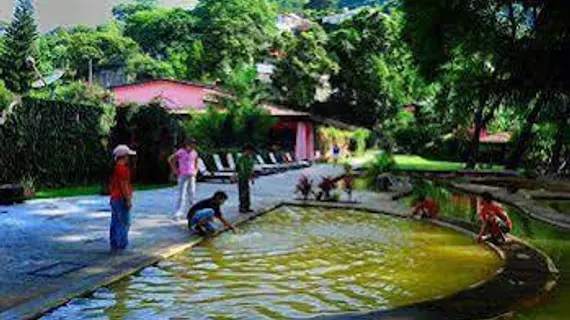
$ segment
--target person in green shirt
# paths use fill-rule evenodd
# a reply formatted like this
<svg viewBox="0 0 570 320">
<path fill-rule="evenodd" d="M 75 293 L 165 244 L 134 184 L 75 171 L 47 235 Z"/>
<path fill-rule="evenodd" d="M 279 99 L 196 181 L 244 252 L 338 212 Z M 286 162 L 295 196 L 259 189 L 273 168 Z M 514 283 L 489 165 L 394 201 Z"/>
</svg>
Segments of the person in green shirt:
<svg viewBox="0 0 570 320">
<path fill-rule="evenodd" d="M 254 162 L 253 155 L 255 151 L 252 145 L 247 144 L 243 148 L 243 154 L 238 158 L 236 166 L 237 168 L 238 188 L 239 196 L 239 213 L 249 213 L 254 211 L 250 207 L 250 188 L 249 184 L 250 180 L 253 184 L 254 178 Z"/>
</svg>

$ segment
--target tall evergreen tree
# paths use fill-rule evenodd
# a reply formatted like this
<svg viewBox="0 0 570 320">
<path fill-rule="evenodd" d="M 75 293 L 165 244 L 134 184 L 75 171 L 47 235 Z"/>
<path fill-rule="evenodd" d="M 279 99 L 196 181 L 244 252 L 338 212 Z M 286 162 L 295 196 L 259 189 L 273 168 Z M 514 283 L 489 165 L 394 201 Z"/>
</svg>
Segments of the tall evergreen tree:
<svg viewBox="0 0 570 320">
<path fill-rule="evenodd" d="M 24 93 L 29 90 L 31 82 L 34 78 L 33 70 L 27 65 L 26 60 L 28 56 L 33 56 L 34 50 L 34 43 L 37 37 L 37 27 L 34 18 L 34 10 L 32 0 L 17 0 L 16 7 L 13 19 L 9 27 L 7 28 L 4 43 L 4 51 L 0 58 L 0 68 L 2 71 L 2 78 L 10 91 L 17 93 Z"/>
</svg>

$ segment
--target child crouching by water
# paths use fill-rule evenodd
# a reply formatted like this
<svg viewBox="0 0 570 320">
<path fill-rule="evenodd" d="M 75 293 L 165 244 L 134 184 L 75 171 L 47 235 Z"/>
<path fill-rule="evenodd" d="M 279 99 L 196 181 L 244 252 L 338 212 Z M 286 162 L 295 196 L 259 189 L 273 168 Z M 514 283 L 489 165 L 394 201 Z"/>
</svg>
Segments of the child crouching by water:
<svg viewBox="0 0 570 320">
<path fill-rule="evenodd" d="M 482 200 L 480 205 L 479 218 L 481 222 L 481 228 L 477 239 L 480 243 L 486 236 L 486 240 L 491 240 L 498 243 L 502 243 L 506 241 L 506 236 L 512 229 L 513 225 L 511 220 L 502 207 L 497 204 L 493 203 L 491 194 L 487 192 L 482 194 Z"/>
<path fill-rule="evenodd" d="M 216 229 L 213 223 L 213 219 L 216 218 L 221 221 L 223 225 L 235 232 L 236 228 L 231 223 L 224 219 L 220 208 L 228 198 L 227 194 L 221 191 L 218 191 L 210 198 L 201 201 L 192 206 L 187 214 L 188 224 L 188 228 L 193 231 L 202 236 L 207 236 L 215 233 Z"/>
<path fill-rule="evenodd" d="M 432 199 L 427 199 L 425 195 L 421 195 L 416 199 L 412 213 L 410 214 L 410 218 L 414 218 L 414 217 L 418 216 L 423 219 L 437 219 L 438 217 L 439 209 L 436 203 Z"/>
</svg>

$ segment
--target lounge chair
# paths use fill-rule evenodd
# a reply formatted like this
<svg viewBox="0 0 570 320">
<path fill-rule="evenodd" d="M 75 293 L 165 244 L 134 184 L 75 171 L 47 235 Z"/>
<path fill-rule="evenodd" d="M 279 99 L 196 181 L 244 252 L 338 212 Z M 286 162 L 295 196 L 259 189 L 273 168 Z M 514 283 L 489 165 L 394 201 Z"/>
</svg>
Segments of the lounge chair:
<svg viewBox="0 0 570 320">
<path fill-rule="evenodd" d="M 285 166 L 277 164 L 268 164 L 266 163 L 261 155 L 257 154 L 255 157 L 260 167 L 261 168 L 265 170 L 272 170 L 275 172 L 284 171 L 288 169 Z"/>
<path fill-rule="evenodd" d="M 229 153 L 226 155 L 226 159 L 228 163 L 229 168 L 234 171 L 236 170 L 236 162 L 232 153 Z M 254 170 L 255 174 L 260 175 L 264 175 L 272 173 L 272 172 L 268 170 L 264 170 L 258 165 L 254 165 Z M 238 157 L 242 155 L 238 153 Z"/>
<path fill-rule="evenodd" d="M 285 155 L 286 158 L 289 162 L 298 164 L 299 165 L 303 167 L 307 167 L 311 166 L 311 162 L 303 160 L 297 161 L 293 158 L 289 152 L 286 152 Z"/>
<path fill-rule="evenodd" d="M 271 162 L 271 164 L 279 165 L 283 166 L 287 169 L 296 169 L 300 168 L 300 166 L 294 163 L 286 162 L 279 162 L 277 159 L 277 158 L 273 152 L 270 152 L 269 154 L 269 158 Z"/>
<path fill-rule="evenodd" d="M 218 179 L 223 181 L 221 182 L 225 182 L 227 180 L 232 181 L 230 180 L 234 177 L 234 173 L 230 172 L 212 172 L 208 170 L 205 164 L 201 158 L 198 158 L 198 170 L 200 174 L 203 179 Z"/>
<path fill-rule="evenodd" d="M 216 168 L 218 172 L 235 172 L 235 167 L 234 167 L 233 171 L 231 167 L 229 168 L 225 168 L 223 165 L 221 158 L 218 154 L 213 154 L 213 157 Z"/>
</svg>

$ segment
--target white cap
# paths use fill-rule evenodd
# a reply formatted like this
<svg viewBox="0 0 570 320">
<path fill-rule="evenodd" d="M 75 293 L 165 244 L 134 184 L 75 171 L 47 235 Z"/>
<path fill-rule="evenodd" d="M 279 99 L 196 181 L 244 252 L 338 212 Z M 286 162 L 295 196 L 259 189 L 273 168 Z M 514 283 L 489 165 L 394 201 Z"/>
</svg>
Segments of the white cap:
<svg viewBox="0 0 570 320">
<path fill-rule="evenodd" d="M 117 158 L 129 155 L 136 155 L 136 151 L 135 151 L 131 149 L 126 145 L 118 145 L 113 151 L 113 155 L 116 160 Z"/>
</svg>

